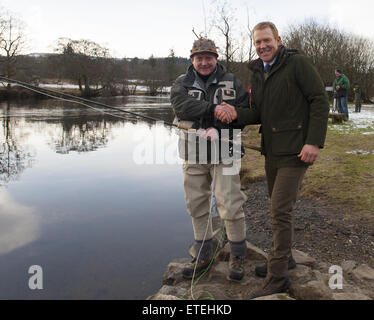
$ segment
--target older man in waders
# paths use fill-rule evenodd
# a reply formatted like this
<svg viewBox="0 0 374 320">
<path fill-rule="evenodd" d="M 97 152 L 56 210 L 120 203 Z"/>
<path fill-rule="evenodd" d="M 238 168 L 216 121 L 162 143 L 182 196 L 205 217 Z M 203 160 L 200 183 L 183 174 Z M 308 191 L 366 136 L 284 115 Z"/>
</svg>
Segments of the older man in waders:
<svg viewBox="0 0 374 320">
<path fill-rule="evenodd" d="M 231 255 L 229 263 L 229 280 L 240 281 L 244 275 L 244 260 L 246 252 L 246 231 L 244 215 L 242 205 L 246 201 L 246 197 L 240 188 L 240 179 L 238 170 L 233 170 L 233 163 L 226 161 L 235 158 L 231 147 L 219 140 L 222 134 L 232 138 L 233 130 L 232 125 L 225 124 L 214 117 L 214 111 L 222 109 L 221 102 L 227 102 L 239 108 L 244 107 L 248 108 L 249 100 L 248 94 L 240 82 L 232 73 L 226 72 L 224 66 L 219 63 L 217 49 L 213 41 L 206 38 L 200 38 L 194 42 L 190 57 L 192 62 L 186 73 L 176 80 L 171 90 L 171 102 L 176 117 L 175 122 L 198 130 L 203 134 L 198 135 L 190 130 L 186 132 L 181 132 L 179 143 L 179 155 L 184 160 L 183 169 L 183 180 L 187 210 L 192 218 L 192 222 L 194 234 L 194 248 L 197 256 L 183 269 L 183 277 L 187 279 L 200 275 L 209 269 L 216 250 L 213 240 L 212 224 L 210 212 L 212 195 L 214 193 L 219 214 L 225 225 L 227 235 L 231 250 Z M 232 162 L 240 161 L 241 156 Z M 228 152 L 223 152 L 226 147 Z"/>
<path fill-rule="evenodd" d="M 251 291 L 250 298 L 269 295 L 287 291 L 290 285 L 288 270 L 297 267 L 291 252 L 293 237 L 293 209 L 302 180 L 309 165 L 316 161 L 319 153 L 319 149 L 323 147 L 326 136 L 329 106 L 323 83 L 318 73 L 309 60 L 295 50 L 291 50 L 282 46 L 278 31 L 274 24 L 270 22 L 261 22 L 253 28 L 253 40 L 259 58 L 251 63 L 249 69 L 253 96 L 251 108 L 246 110 L 227 106 L 226 113 L 218 110 L 216 115 L 220 120 L 230 122 L 233 118 L 237 124 L 261 124 L 262 142 L 262 152 L 265 156 L 265 169 L 271 204 L 270 210 L 272 220 L 273 242 L 267 265 L 257 267 L 255 271 L 258 276 L 266 278 L 262 286 Z M 233 114 L 229 117 L 225 116 L 230 109 Z"/>
</svg>

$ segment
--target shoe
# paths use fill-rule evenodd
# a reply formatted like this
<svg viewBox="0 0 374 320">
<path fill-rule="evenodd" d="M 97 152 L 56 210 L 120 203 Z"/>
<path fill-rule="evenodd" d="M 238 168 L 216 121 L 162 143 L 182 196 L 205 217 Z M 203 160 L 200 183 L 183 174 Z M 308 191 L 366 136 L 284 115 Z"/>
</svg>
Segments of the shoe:
<svg viewBox="0 0 374 320">
<path fill-rule="evenodd" d="M 267 278 L 266 278 L 264 283 L 262 286 L 255 289 L 251 291 L 249 295 L 249 299 L 253 299 L 258 297 L 267 296 L 278 293 L 282 293 L 287 292 L 290 286 L 290 281 L 288 277 L 276 278 L 272 276 L 271 276 Z"/>
<path fill-rule="evenodd" d="M 236 257 L 230 257 L 229 262 L 229 274 L 228 279 L 234 281 L 240 281 L 243 279 L 244 275 L 244 263 L 245 259 L 244 258 Z"/>
<path fill-rule="evenodd" d="M 194 271 L 195 273 L 195 278 L 198 277 L 205 272 L 209 270 L 212 264 L 212 259 L 203 260 L 199 259 L 196 266 L 196 258 L 193 258 L 192 261 L 185 266 L 182 272 L 182 275 L 184 279 L 192 279 L 194 275 Z"/>
<path fill-rule="evenodd" d="M 267 264 L 263 265 L 262 265 L 255 268 L 255 273 L 257 276 L 265 278 L 267 275 Z M 292 255 L 291 255 L 288 262 L 288 270 L 291 270 L 296 268 L 296 263 Z"/>
</svg>

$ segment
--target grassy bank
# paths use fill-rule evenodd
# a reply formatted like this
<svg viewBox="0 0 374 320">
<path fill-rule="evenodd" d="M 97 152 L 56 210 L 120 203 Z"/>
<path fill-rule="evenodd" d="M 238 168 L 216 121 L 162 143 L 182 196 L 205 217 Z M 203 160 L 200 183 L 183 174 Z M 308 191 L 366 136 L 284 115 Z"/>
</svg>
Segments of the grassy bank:
<svg viewBox="0 0 374 320">
<path fill-rule="evenodd" d="M 366 127 L 353 125 L 351 121 L 341 125 L 335 125 L 329 124 L 325 148 L 321 150 L 318 161 L 308 170 L 303 182 L 301 197 L 312 197 L 320 200 L 341 214 L 340 218 L 348 220 L 366 218 L 374 222 L 374 133 L 374 121 L 370 124 Z M 246 155 L 243 159 L 242 170 L 243 174 L 242 183 L 245 184 L 264 177 L 264 159 L 257 153 L 247 150 Z M 258 126 L 250 126 L 245 129 L 249 133 L 242 139 L 246 142 L 259 145 L 261 140 L 258 133 Z"/>
</svg>

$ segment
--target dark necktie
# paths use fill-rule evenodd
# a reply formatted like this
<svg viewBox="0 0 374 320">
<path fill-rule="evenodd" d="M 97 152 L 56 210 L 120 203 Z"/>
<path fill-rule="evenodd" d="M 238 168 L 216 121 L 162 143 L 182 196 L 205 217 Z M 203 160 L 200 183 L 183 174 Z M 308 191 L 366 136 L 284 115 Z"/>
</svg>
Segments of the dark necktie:
<svg viewBox="0 0 374 320">
<path fill-rule="evenodd" d="M 265 64 L 264 68 L 264 72 L 267 73 L 268 73 L 270 68 L 270 64 Z"/>
</svg>

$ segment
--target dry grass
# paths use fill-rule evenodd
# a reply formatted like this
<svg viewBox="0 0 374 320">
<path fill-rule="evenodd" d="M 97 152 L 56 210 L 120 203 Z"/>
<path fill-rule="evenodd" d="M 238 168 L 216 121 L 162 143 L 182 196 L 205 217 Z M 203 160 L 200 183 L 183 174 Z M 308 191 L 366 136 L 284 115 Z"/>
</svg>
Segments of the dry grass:
<svg viewBox="0 0 374 320">
<path fill-rule="evenodd" d="M 318 161 L 308 170 L 303 182 L 303 187 L 301 192 L 301 196 L 306 197 L 311 197 L 322 201 L 336 211 L 341 213 L 343 219 L 351 220 L 367 218 L 374 222 L 374 135 L 363 135 L 360 129 L 352 129 L 348 123 L 341 125 L 346 129 L 342 131 L 336 130 L 333 126 L 329 125 L 325 148 L 321 150 Z M 243 159 L 242 164 L 242 180 L 243 186 L 264 176 L 264 160 L 256 151 L 246 150 L 246 155 Z M 259 145 L 260 137 L 257 126 L 249 126 L 244 130 L 249 133 L 242 139 L 246 142 Z M 346 153 L 353 150 L 362 150 L 367 151 L 372 154 L 352 154 Z"/>
</svg>

